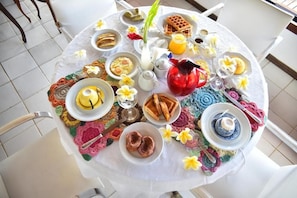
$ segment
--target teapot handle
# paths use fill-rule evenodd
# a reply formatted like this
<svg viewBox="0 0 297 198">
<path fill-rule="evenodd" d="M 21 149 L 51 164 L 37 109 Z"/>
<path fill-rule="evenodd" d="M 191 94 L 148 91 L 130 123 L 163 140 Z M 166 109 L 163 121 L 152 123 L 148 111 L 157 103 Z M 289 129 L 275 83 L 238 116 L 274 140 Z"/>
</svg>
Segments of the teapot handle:
<svg viewBox="0 0 297 198">
<path fill-rule="evenodd" d="M 206 84 L 208 79 L 208 75 L 206 71 L 202 68 L 195 68 L 200 72 L 199 75 L 199 81 L 196 87 L 199 88 L 205 85 Z M 201 79 L 202 77 L 202 81 Z"/>
</svg>

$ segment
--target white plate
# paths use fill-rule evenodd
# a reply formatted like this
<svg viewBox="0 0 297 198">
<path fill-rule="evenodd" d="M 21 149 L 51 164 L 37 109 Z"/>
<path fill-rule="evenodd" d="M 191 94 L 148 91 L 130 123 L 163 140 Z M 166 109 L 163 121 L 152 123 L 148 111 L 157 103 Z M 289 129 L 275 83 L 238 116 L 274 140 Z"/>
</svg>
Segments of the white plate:
<svg viewBox="0 0 297 198">
<path fill-rule="evenodd" d="M 144 19 L 140 21 L 133 21 L 125 17 L 124 15 L 126 11 L 134 11 L 134 9 L 125 9 L 127 10 L 123 10 L 120 15 L 120 19 L 121 23 L 122 23 L 127 26 L 132 26 L 130 25 L 138 26 L 144 24 L 145 18 L 146 18 L 146 14 L 141 10 L 138 11 L 142 12 L 142 13 Z"/>
<path fill-rule="evenodd" d="M 158 159 L 162 152 L 164 144 L 164 142 L 161 134 L 156 127 L 151 124 L 143 122 L 138 122 L 133 124 L 132 124 L 125 128 L 120 137 L 119 142 L 120 151 L 124 158 L 128 160 L 130 162 L 137 165 L 145 165 L 150 164 L 156 160 Z M 152 137 L 154 139 L 155 143 L 155 148 L 154 153 L 150 156 L 146 158 L 142 158 L 136 151 L 132 153 L 129 152 L 126 148 L 126 136 L 129 132 L 133 132 L 131 131 L 136 131 L 143 135 L 148 135 Z"/>
<path fill-rule="evenodd" d="M 170 13 L 169 13 L 165 15 L 160 16 L 157 23 L 158 29 L 162 31 L 163 33 L 164 31 L 164 26 L 166 23 L 166 19 L 168 16 L 175 15 L 179 15 L 181 16 L 186 20 L 192 25 L 192 36 L 195 36 L 197 33 L 197 23 L 188 15 L 180 13 L 174 12 Z"/>
<path fill-rule="evenodd" d="M 250 73 L 251 75 L 252 70 L 250 62 L 247 58 L 240 53 L 236 52 L 232 52 L 226 51 L 228 52 L 224 52 L 219 58 L 224 58 L 224 56 L 228 56 L 232 58 L 237 57 L 241 59 L 242 59 L 246 66 L 246 70 L 243 73 L 238 75 L 234 74 L 234 76 L 239 76 L 245 74 L 249 75 Z"/>
<path fill-rule="evenodd" d="M 66 100 L 65 102 L 66 108 L 72 117 L 73 117 L 78 120 L 83 121 L 92 121 L 98 119 L 102 117 L 109 112 L 113 105 L 114 101 L 114 92 L 111 86 L 105 81 L 101 79 L 97 78 L 88 78 L 80 81 L 73 85 L 69 90 L 66 96 Z M 83 110 L 77 106 L 76 101 L 76 97 L 78 93 L 82 88 L 83 88 L 89 86 L 95 86 L 99 88 L 103 91 L 105 97 L 104 100 L 104 104 L 103 104 L 97 108 L 92 110 Z"/>
<path fill-rule="evenodd" d="M 217 147 L 218 148 L 225 150 L 236 150 L 242 147 L 248 143 L 251 137 L 251 128 L 250 123 L 247 117 L 246 116 L 240 109 L 229 103 L 216 103 L 206 108 L 202 114 L 201 119 L 201 125 L 202 133 L 209 143 Z M 229 113 L 236 117 L 239 122 L 241 129 L 239 136 L 233 140 L 226 140 L 222 138 L 218 137 L 218 136 L 215 132 L 211 124 L 212 121 L 215 116 L 220 113 L 223 113 L 227 108 Z"/>
<path fill-rule="evenodd" d="M 176 109 L 174 115 L 170 118 L 169 122 L 168 120 L 167 122 L 163 116 L 160 116 L 160 120 L 159 121 L 154 119 L 154 118 L 149 115 L 144 109 L 144 107 L 142 107 L 144 116 L 152 123 L 156 125 L 160 126 L 173 123 L 174 122 L 177 120 L 181 112 L 181 108 L 180 103 L 178 103 L 178 107 Z M 178 101 L 175 97 L 169 94 L 163 93 L 161 93 L 168 97 Z M 148 100 L 148 99 L 152 97 L 153 96 L 148 96 L 150 97 L 146 98 L 143 104 L 145 104 Z"/>
<path fill-rule="evenodd" d="M 121 77 L 116 75 L 112 73 L 110 69 L 110 64 L 111 66 L 112 61 L 119 57 L 126 57 L 130 58 L 133 63 L 134 66 L 132 70 L 128 75 L 128 76 L 132 78 L 137 74 L 139 65 L 140 65 L 140 61 L 138 57 L 131 53 L 127 52 L 118 52 L 108 57 L 105 63 L 105 69 L 108 75 L 113 78 L 117 80 L 121 80 Z"/>
</svg>

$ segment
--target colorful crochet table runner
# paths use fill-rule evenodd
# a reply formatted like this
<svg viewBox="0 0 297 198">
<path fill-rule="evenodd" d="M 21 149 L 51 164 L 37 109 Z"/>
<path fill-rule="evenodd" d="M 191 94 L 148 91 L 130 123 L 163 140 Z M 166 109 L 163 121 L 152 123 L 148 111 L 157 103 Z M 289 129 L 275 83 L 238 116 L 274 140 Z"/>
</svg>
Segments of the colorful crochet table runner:
<svg viewBox="0 0 297 198">
<path fill-rule="evenodd" d="M 68 90 L 79 80 L 90 77 L 85 75 L 85 71 L 81 70 L 60 79 L 50 87 L 48 94 L 48 98 L 54 108 L 57 114 L 69 129 L 69 131 L 78 147 L 79 151 L 85 160 L 89 160 L 101 150 L 110 145 L 115 141 L 118 140 L 123 129 L 128 123 L 123 123 L 107 135 L 98 140 L 85 150 L 81 148 L 82 144 L 98 135 L 116 121 L 120 119 L 122 109 L 115 100 L 111 109 L 106 115 L 99 119 L 94 121 L 86 122 L 81 121 L 74 118 L 70 115 L 65 107 L 65 100 Z M 190 154 L 198 156 L 198 160 L 202 163 L 202 170 L 207 174 L 213 174 L 221 164 L 230 160 L 236 153 L 236 151 L 224 151 L 215 147 L 208 142 L 204 137 L 199 124 L 201 115 L 206 108 L 211 105 L 216 103 L 227 102 L 228 100 L 219 92 L 215 91 L 208 86 L 196 90 L 181 101 L 181 105 L 182 109 L 179 118 L 173 123 L 171 125 L 173 129 L 178 132 L 186 128 L 192 129 L 197 137 L 195 140 L 197 142 L 189 141 L 184 145 Z M 243 105 L 263 120 L 265 115 L 263 111 L 257 107 L 255 103 L 242 100 L 241 96 L 237 90 L 233 89 L 228 89 L 227 93 L 237 100 Z M 118 82 L 110 78 L 107 74 L 104 68 L 105 59 L 98 59 L 89 65 L 99 67 L 101 71 L 100 76 L 91 76 L 94 77 L 98 77 L 108 82 L 112 87 L 115 92 L 118 88 Z M 216 158 L 216 163 L 212 163 L 206 156 L 202 148 L 206 149 L 210 153 Z M 251 126 L 252 132 L 256 132 L 259 126 L 260 125 L 249 118 Z M 145 121 L 141 107 L 137 106 L 141 113 L 141 115 L 138 121 Z"/>
</svg>

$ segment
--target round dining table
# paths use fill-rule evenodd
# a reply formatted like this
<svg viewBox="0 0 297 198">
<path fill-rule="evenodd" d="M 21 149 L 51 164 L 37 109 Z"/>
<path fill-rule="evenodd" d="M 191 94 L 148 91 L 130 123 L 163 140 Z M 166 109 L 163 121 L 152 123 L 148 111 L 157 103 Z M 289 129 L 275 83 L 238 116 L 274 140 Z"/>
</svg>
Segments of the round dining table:
<svg viewBox="0 0 297 198">
<path fill-rule="evenodd" d="M 159 158 L 149 165 L 136 165 L 131 163 L 124 158 L 121 153 L 118 140 L 114 142 L 101 151 L 89 161 L 83 159 L 72 137 L 69 133 L 69 127 L 68 129 L 57 115 L 55 118 L 62 143 L 67 151 L 71 154 L 75 156 L 82 173 L 86 177 L 107 178 L 121 197 L 158 197 L 167 192 L 189 190 L 204 185 L 212 183 L 224 176 L 235 172 L 243 166 L 246 158 L 258 142 L 264 129 L 264 126 L 259 127 L 247 144 L 238 150 L 236 154 L 227 162 L 222 164 L 214 173 L 209 175 L 204 173 L 201 169 L 195 170 L 185 170 L 182 162 L 185 157 L 189 155 L 183 144 L 176 141 L 165 142 L 163 150 Z M 172 12 L 186 14 L 196 21 L 196 25 L 197 33 L 201 29 L 205 29 L 218 35 L 220 53 L 232 50 L 239 52 L 250 61 L 251 69 L 249 76 L 249 84 L 248 89 L 244 92 L 247 98 L 257 104 L 258 108 L 262 109 L 267 116 L 268 110 L 268 96 L 267 85 L 260 66 L 253 54 L 240 39 L 226 28 L 213 20 L 196 12 L 178 8 L 165 6 L 161 6 L 155 20 L 164 15 Z M 90 41 L 92 36 L 95 32 L 94 26 L 95 22 L 87 27 L 77 35 L 75 37 L 64 50 L 61 61 L 57 62 L 54 76 L 53 83 L 65 76 L 81 69 L 84 65 L 103 56 L 107 57 L 115 52 L 105 53 L 99 52 L 92 47 Z M 126 36 L 127 26 L 122 23 L 120 19 L 121 11 L 103 19 L 107 28 L 112 28 L 122 33 L 123 39 L 121 46 L 116 50 L 130 52 L 140 57 L 133 44 L 134 42 Z M 145 92 L 138 88 L 136 75 L 135 79 L 136 87 L 139 93 L 139 106 L 143 105 L 143 100 L 154 92 L 160 92 L 171 93 L 166 84 L 166 79 L 159 79 L 159 84 L 153 91 Z M 84 49 L 86 50 L 87 57 L 83 60 L 75 62 L 67 61 L 67 57 L 72 57 L 75 52 Z M 149 11 L 149 7 L 138 7 L 146 13 Z M 185 97 L 177 97 L 180 101 Z"/>
</svg>

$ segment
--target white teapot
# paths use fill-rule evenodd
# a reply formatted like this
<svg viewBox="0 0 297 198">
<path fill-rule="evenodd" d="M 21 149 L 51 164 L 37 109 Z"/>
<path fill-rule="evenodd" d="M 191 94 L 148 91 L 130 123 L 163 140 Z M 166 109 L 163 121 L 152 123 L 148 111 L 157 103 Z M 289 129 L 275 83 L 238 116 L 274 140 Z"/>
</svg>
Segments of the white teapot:
<svg viewBox="0 0 297 198">
<path fill-rule="evenodd" d="M 149 91 L 153 90 L 157 85 L 158 87 L 158 81 L 156 76 L 154 72 L 150 70 L 146 70 L 144 71 L 139 75 L 138 82 L 139 87 L 144 91 Z"/>
</svg>

